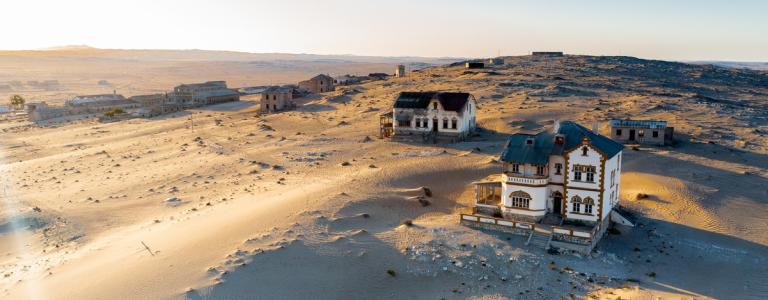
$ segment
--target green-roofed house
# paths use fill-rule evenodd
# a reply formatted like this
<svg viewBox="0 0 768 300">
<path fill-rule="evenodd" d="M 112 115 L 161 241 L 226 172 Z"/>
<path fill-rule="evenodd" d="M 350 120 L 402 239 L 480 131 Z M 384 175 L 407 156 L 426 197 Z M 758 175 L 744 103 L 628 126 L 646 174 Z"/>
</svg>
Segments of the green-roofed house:
<svg viewBox="0 0 768 300">
<path fill-rule="evenodd" d="M 510 136 L 500 158 L 503 164 L 503 169 L 498 180 L 476 183 L 476 200 L 472 214 L 462 214 L 461 221 L 465 224 L 529 235 L 529 243 L 538 244 L 545 247 L 553 246 L 589 253 L 603 234 L 614 217 L 624 224 L 630 223 L 613 211 L 619 201 L 622 150 L 623 145 L 571 121 L 555 122 L 553 130 L 532 134 L 519 133 Z"/>
</svg>

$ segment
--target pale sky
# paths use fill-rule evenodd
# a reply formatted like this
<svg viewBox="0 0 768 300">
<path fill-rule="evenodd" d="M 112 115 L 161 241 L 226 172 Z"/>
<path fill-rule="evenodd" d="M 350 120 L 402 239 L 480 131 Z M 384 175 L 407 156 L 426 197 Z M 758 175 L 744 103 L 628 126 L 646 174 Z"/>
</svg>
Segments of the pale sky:
<svg viewBox="0 0 768 300">
<path fill-rule="evenodd" d="M 540 50 L 559 50 L 574 54 L 622 55 L 675 60 L 713 60 L 768 61 L 768 0 L 741 1 L 637 0 L 526 1 L 504 0 L 276 0 L 20 0 L 1 0 L 2 13 L 0 20 L 0 50 L 30 49 L 83 44 L 100 48 L 145 49 L 198 49 L 267 52 L 396 56 L 421 56 L 484 57 L 501 55 L 519 55 Z"/>
</svg>

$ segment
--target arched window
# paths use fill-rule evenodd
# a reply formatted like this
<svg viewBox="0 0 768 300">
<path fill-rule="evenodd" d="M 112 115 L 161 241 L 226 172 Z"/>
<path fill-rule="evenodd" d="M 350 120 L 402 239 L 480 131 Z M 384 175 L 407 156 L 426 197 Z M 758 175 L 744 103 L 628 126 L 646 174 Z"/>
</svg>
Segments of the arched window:
<svg viewBox="0 0 768 300">
<path fill-rule="evenodd" d="M 510 194 L 510 203 L 511 201 L 510 207 L 521 208 L 529 208 L 529 204 L 531 199 L 531 197 L 528 193 L 521 191 L 515 191 Z"/>
<path fill-rule="evenodd" d="M 590 197 L 587 197 L 583 199 L 583 203 L 585 207 L 584 212 L 585 213 L 592 214 L 592 212 L 594 204 L 594 200 Z"/>
<path fill-rule="evenodd" d="M 445 129 L 449 128 L 448 125 L 448 120 L 449 119 L 445 118 L 443 120 L 443 127 L 441 127 Z"/>
<path fill-rule="evenodd" d="M 572 204 L 572 211 L 577 213 L 580 212 L 580 208 L 582 203 L 582 199 L 578 196 L 573 196 L 571 200 Z"/>
<path fill-rule="evenodd" d="M 451 126 L 452 124 L 451 128 L 453 129 L 457 129 L 457 119 L 454 117 L 451 122 Z"/>
</svg>

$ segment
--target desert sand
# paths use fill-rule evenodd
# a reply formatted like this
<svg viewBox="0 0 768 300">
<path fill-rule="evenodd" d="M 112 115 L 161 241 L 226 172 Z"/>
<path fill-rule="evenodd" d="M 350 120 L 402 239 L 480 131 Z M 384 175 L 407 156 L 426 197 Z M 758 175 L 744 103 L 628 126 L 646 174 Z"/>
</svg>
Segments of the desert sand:
<svg viewBox="0 0 768 300">
<path fill-rule="evenodd" d="M 433 67 L 399 78 L 343 87 L 334 92 L 301 99 L 298 110 L 266 115 L 259 113 L 256 97 L 149 119 L 137 119 L 105 124 L 89 120 L 41 125 L 18 121 L 0 123 L 0 197 L 0 298 L 19 299 L 563 299 L 764 299 L 768 297 L 768 97 L 768 75 L 764 72 L 617 57 L 567 56 L 563 58 L 507 57 L 505 66 L 469 71 L 460 66 Z M 674 147 L 627 147 L 624 156 L 621 203 L 638 218 L 637 226 L 606 236 L 591 255 L 551 254 L 524 245 L 524 237 L 475 230 L 458 225 L 458 212 L 468 209 L 473 199 L 471 182 L 499 172 L 498 156 L 508 133 L 546 129 L 556 119 L 577 121 L 588 127 L 597 119 L 606 135 L 609 118 L 667 119 L 675 128 L 678 142 Z M 480 134 L 470 141 L 456 144 L 431 144 L 396 142 L 377 138 L 379 114 L 389 109 L 398 92 L 420 90 L 468 91 L 478 97 Z"/>
</svg>

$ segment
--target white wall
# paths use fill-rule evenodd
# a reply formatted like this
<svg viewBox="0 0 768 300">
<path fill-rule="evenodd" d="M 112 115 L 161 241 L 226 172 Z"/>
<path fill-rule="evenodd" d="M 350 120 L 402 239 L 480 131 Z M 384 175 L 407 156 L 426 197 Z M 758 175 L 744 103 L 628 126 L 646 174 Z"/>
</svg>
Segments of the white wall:
<svg viewBox="0 0 768 300">
<path fill-rule="evenodd" d="M 597 221 L 599 205 L 599 192 L 586 190 L 576 189 L 579 188 L 596 190 L 600 190 L 600 181 L 603 177 L 600 168 L 600 163 L 602 155 L 590 145 L 584 144 L 567 154 L 568 160 L 567 171 L 566 175 L 568 179 L 567 190 L 567 195 L 565 195 L 567 218 L 572 219 L 591 221 Z M 590 197 L 595 201 L 592 209 L 592 215 L 581 215 L 572 213 L 573 204 L 570 199 L 577 195 L 582 198 Z M 574 181 L 574 165 L 580 165 L 595 166 L 594 182 L 586 182 L 586 173 L 582 173 L 582 181 Z M 588 147 L 587 155 L 584 157 L 582 150 L 584 146 Z M 585 212 L 583 203 L 580 208 L 580 213 Z"/>
<path fill-rule="evenodd" d="M 546 186 L 542 187 L 532 187 L 507 184 L 505 181 L 502 185 L 502 203 L 504 207 L 511 206 L 510 194 L 516 191 L 522 191 L 528 193 L 531 197 L 529 204 L 529 210 L 519 209 L 512 209 L 512 212 L 523 215 L 534 216 L 542 216 L 546 214 L 548 194 L 548 189 Z"/>
<path fill-rule="evenodd" d="M 605 163 L 605 174 L 604 179 L 605 181 L 603 197 L 603 208 L 602 215 L 603 219 L 607 218 L 612 208 L 618 204 L 621 169 L 621 161 L 622 151 L 620 153 L 607 160 Z M 614 177 L 614 183 L 611 187 L 611 171 L 613 170 L 617 171 Z M 612 194 L 614 198 L 611 198 Z"/>
<path fill-rule="evenodd" d="M 438 100 L 431 101 L 427 109 L 394 109 L 395 115 L 404 114 L 412 116 L 409 128 L 404 128 L 398 125 L 397 118 L 394 118 L 394 126 L 395 130 L 407 130 L 417 132 L 428 132 L 432 131 L 433 119 L 438 118 L 438 132 L 453 133 L 459 134 L 466 133 L 476 128 L 475 119 L 476 104 L 473 97 L 469 100 L 460 113 L 452 111 L 446 111 L 442 106 Z M 427 127 L 417 127 L 417 118 L 426 119 Z M 457 121 L 457 129 L 450 128 L 454 117 Z M 449 120 L 447 129 L 443 127 L 443 121 L 446 117 Z M 433 103 L 437 103 L 438 110 L 433 110 Z"/>
</svg>

